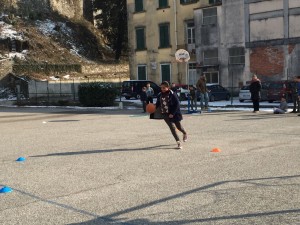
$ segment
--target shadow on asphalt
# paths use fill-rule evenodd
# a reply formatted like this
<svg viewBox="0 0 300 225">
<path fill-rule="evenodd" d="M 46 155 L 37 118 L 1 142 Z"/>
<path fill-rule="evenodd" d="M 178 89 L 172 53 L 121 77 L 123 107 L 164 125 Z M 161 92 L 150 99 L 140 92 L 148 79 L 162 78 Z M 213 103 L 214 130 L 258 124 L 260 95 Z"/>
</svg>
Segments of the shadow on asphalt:
<svg viewBox="0 0 300 225">
<path fill-rule="evenodd" d="M 265 113 L 253 114 L 255 113 L 248 115 L 250 114 L 241 114 L 241 113 L 238 115 L 230 115 L 229 117 L 235 118 L 233 117 L 240 117 L 238 118 L 237 118 L 229 120 L 223 120 L 226 121 L 245 120 L 254 120 L 271 119 L 283 119 L 293 117 L 297 117 L 297 114 L 285 113 L 287 114 L 281 114 Z"/>
<path fill-rule="evenodd" d="M 30 157 L 40 157 L 59 156 L 66 156 L 75 155 L 94 154 L 99 154 L 117 152 L 122 152 L 141 151 L 145 151 L 156 150 L 175 149 L 175 147 L 168 147 L 171 146 L 175 146 L 173 145 L 156 145 L 158 146 L 154 146 L 142 148 L 134 148 L 136 149 L 131 148 L 125 149 L 127 148 L 117 149 L 98 150 L 91 150 L 75 152 L 67 152 L 55 153 L 43 155 L 39 155 L 29 156 Z"/>
<path fill-rule="evenodd" d="M 77 223 L 72 223 L 68 225 L 111 225 L 109 224 L 120 225 L 163 225 L 180 224 L 178 225 L 197 223 L 197 224 L 206 222 L 223 221 L 237 219 L 241 219 L 254 218 L 278 215 L 291 214 L 295 213 L 296 214 L 300 213 L 300 209 L 290 209 L 270 211 L 262 212 L 250 213 L 234 215 L 227 215 L 195 219 L 178 220 L 168 221 L 161 221 L 153 222 L 147 219 L 138 219 L 130 220 L 126 222 L 121 222 L 117 217 L 136 211 L 140 210 L 169 201 L 175 199 L 180 198 L 202 191 L 220 186 L 225 184 L 234 183 L 239 183 L 255 185 L 258 187 L 265 187 L 267 186 L 274 187 L 274 185 L 262 184 L 261 181 L 269 182 L 276 181 L 276 185 L 280 185 L 279 182 L 285 180 L 285 181 L 289 179 L 300 178 L 300 175 L 294 175 L 290 176 L 284 176 L 274 177 L 230 180 L 217 182 L 183 192 L 163 198 L 129 208 L 112 213 L 104 216 L 100 216 L 90 212 L 83 210 L 64 204 L 56 202 L 52 200 L 45 199 L 30 193 L 14 188 L 14 191 L 18 192 L 23 195 L 31 197 L 32 199 L 48 203 L 75 212 L 90 216 L 95 217 L 95 219 L 89 221 Z M 127 218 L 123 217 L 122 220 L 124 220 Z M 6 185 L 0 185 L 1 187 Z"/>
<path fill-rule="evenodd" d="M 222 185 L 230 183 L 244 183 L 254 185 L 252 184 L 259 186 L 263 184 L 254 182 L 258 181 L 262 181 L 275 180 L 277 181 L 296 178 L 300 178 L 300 175 L 295 175 L 293 176 L 282 176 L 278 177 L 258 178 L 251 179 L 231 180 L 218 182 L 177 194 L 164 198 L 140 205 L 123 210 L 88 221 L 79 223 L 72 223 L 68 225 L 107 225 L 111 224 L 118 225 L 156 225 L 172 225 L 176 224 L 179 225 L 197 223 L 197 224 L 206 222 L 223 221 L 237 219 L 255 218 L 260 217 L 279 215 L 295 213 L 300 213 L 300 209 L 290 209 L 274 211 L 259 212 L 255 213 L 250 213 L 235 215 L 228 215 L 212 217 L 197 219 L 177 220 L 167 221 L 161 221 L 153 222 L 147 219 L 140 219 L 130 220 L 126 222 L 122 222 L 117 219 L 112 219 L 114 218 L 128 213 L 146 208 L 174 199 L 183 197 L 197 192 L 216 187 Z"/>
</svg>

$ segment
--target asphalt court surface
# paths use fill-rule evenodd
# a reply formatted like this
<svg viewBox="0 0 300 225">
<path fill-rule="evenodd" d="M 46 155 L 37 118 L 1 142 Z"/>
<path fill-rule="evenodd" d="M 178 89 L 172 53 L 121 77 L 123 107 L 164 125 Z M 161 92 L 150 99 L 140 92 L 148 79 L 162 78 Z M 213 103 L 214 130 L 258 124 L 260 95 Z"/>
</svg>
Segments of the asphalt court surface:
<svg viewBox="0 0 300 225">
<path fill-rule="evenodd" d="M 10 193 L 0 194 L 0 223 L 5 225 L 18 224 L 26 225 L 63 224 L 89 225 L 96 224 L 142 224 L 150 225 L 191 224 L 241 225 L 248 224 L 296 225 L 300 223 L 300 117 L 295 114 L 276 115 L 264 112 L 257 114 L 249 112 L 216 112 L 192 115 L 184 114 L 183 125 L 188 132 L 188 142 L 183 143 L 183 150 L 175 150 L 176 144 L 166 124 L 160 120 L 149 120 L 148 115 L 138 110 L 83 110 L 63 108 L 9 108 L 1 107 L 0 112 L 0 187 L 7 186 L 14 190 Z M 25 162 L 16 162 L 17 157 L 26 157 Z M 211 153 L 212 148 L 222 149 L 220 153 Z"/>
</svg>

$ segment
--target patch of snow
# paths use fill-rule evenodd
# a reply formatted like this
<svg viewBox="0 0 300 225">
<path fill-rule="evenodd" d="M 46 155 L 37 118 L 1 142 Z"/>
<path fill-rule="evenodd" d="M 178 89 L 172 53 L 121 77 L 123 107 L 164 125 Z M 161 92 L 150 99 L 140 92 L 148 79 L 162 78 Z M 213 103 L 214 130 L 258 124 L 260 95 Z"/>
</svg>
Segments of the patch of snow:
<svg viewBox="0 0 300 225">
<path fill-rule="evenodd" d="M 10 52 L 12 53 L 9 53 L 7 54 L 8 58 L 12 58 L 10 59 L 15 58 L 17 58 L 23 60 L 27 59 L 25 57 L 26 54 L 16 52 L 14 53 Z"/>
<path fill-rule="evenodd" d="M 24 37 L 22 32 L 17 32 L 13 27 L 13 26 L 6 23 L 2 21 L 0 23 L 0 28 L 1 32 L 0 35 L 0 39 L 4 40 L 8 38 L 23 41 L 24 39 Z"/>
<path fill-rule="evenodd" d="M 66 44 L 68 44 L 70 48 L 70 53 L 77 56 L 81 58 L 85 58 L 83 56 L 79 54 L 81 46 L 76 46 L 76 41 L 72 38 L 74 37 L 73 33 L 74 34 L 73 30 L 66 25 L 66 23 L 58 22 L 54 22 L 48 19 L 44 21 L 37 21 L 36 24 L 38 28 L 39 31 L 46 36 L 52 36 L 50 35 L 56 36 L 60 36 L 58 37 L 62 38 L 62 36 L 66 36 L 64 38 L 66 42 Z"/>
<path fill-rule="evenodd" d="M 53 76 L 51 76 L 50 75 L 49 79 L 56 81 L 60 79 Z"/>
<path fill-rule="evenodd" d="M 18 32 L 14 29 L 12 25 L 6 24 L 5 22 L 1 21 L 0 22 L 0 40 L 13 39 L 21 41 L 24 41 L 24 36 L 22 32 Z M 24 60 L 26 55 L 28 51 L 24 51 L 21 53 L 10 53 L 5 55 L 5 57 L 10 59 L 14 58 L 18 58 L 22 60 Z"/>
</svg>

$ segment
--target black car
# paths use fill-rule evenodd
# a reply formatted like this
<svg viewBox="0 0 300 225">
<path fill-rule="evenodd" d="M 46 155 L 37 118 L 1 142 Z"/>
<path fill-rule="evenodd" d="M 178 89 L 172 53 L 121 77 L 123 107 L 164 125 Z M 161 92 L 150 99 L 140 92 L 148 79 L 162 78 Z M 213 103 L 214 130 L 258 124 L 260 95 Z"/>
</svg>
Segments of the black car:
<svg viewBox="0 0 300 225">
<path fill-rule="evenodd" d="M 293 90 L 297 89 L 296 88 L 297 83 L 293 81 L 289 80 L 282 80 L 280 81 L 271 81 L 269 84 L 269 86 L 267 94 L 267 98 L 268 102 L 272 103 L 274 101 L 280 101 L 281 99 L 281 97 L 285 97 L 287 101 L 288 102 L 292 102 L 292 98 Z"/>
<path fill-rule="evenodd" d="M 133 97 L 137 99 L 140 99 L 141 94 L 143 86 L 144 87 L 146 87 L 147 83 L 150 83 L 150 88 L 151 86 L 154 91 L 154 97 L 158 97 L 157 96 L 161 89 L 160 88 L 157 84 L 151 81 L 147 80 L 131 80 L 127 81 L 123 81 L 122 86 L 122 93 L 121 95 L 125 97 L 127 99 L 129 99 Z"/>
<path fill-rule="evenodd" d="M 225 88 L 218 84 L 207 84 L 207 85 L 209 100 L 210 101 L 212 102 L 218 100 L 229 100 L 231 95 L 229 91 Z"/>
</svg>

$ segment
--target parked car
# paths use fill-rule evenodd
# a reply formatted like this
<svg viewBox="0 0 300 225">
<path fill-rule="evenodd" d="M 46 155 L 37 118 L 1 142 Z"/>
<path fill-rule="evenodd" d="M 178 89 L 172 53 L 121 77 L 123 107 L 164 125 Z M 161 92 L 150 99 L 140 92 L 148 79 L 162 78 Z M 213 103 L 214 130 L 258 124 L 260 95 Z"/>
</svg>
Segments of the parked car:
<svg viewBox="0 0 300 225">
<path fill-rule="evenodd" d="M 286 96 L 285 97 L 288 102 L 292 102 L 292 90 L 294 85 L 296 85 L 296 82 L 292 81 L 284 80 L 282 81 L 274 81 L 270 82 L 267 94 L 267 98 L 268 102 L 272 103 L 274 101 L 280 101 L 282 96 Z"/>
<path fill-rule="evenodd" d="M 218 84 L 207 84 L 207 88 L 209 92 L 208 91 L 209 101 L 211 101 L 212 102 L 218 100 L 229 100 L 231 95 L 229 91 L 225 88 L 222 86 Z"/>
<path fill-rule="evenodd" d="M 175 86 L 177 90 L 177 94 L 179 98 L 181 101 L 186 100 L 187 100 L 187 99 L 189 92 L 188 85 L 184 84 L 175 84 Z"/>
<path fill-rule="evenodd" d="M 249 100 L 251 100 L 251 95 L 249 87 L 251 85 L 245 85 L 240 89 L 239 94 L 239 101 L 242 102 Z M 267 95 L 268 91 L 268 87 L 269 83 L 262 83 L 261 96 L 261 101 L 266 101 L 268 100 Z"/>
<path fill-rule="evenodd" d="M 122 90 L 121 95 L 125 97 L 127 99 L 129 99 L 133 97 L 137 99 L 140 99 L 141 94 L 142 90 L 142 87 L 146 87 L 146 83 L 150 83 L 150 87 L 152 87 L 154 91 L 154 97 L 158 97 L 157 96 L 161 89 L 160 88 L 157 84 L 151 81 L 147 80 L 130 80 L 128 81 L 123 81 L 122 84 Z"/>
</svg>

